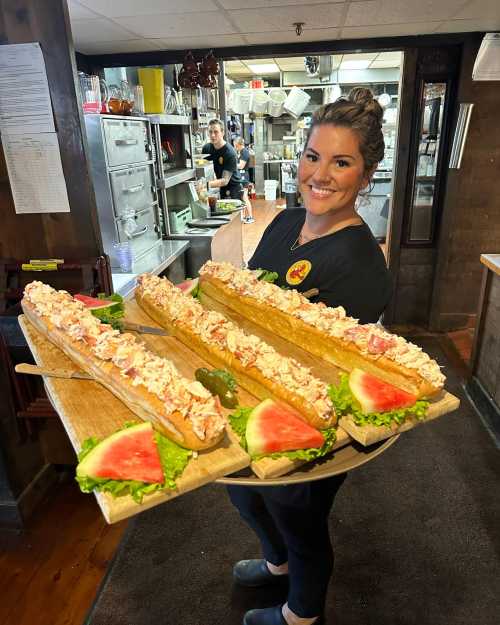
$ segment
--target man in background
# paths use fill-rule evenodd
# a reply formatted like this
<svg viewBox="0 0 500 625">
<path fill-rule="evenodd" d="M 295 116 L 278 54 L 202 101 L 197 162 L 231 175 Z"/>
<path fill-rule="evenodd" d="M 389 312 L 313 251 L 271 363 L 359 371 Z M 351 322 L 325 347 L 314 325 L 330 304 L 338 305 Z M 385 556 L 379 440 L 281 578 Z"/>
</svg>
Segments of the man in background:
<svg viewBox="0 0 500 625">
<path fill-rule="evenodd" d="M 208 143 L 202 148 L 202 153 L 207 155 L 207 159 L 213 162 L 216 179 L 209 181 L 208 186 L 213 189 L 220 189 L 220 195 L 221 199 L 242 199 L 242 188 L 241 179 L 238 167 L 238 158 L 235 149 L 224 140 L 224 124 L 218 119 L 213 119 L 209 122 L 208 131 L 210 143 Z"/>
</svg>

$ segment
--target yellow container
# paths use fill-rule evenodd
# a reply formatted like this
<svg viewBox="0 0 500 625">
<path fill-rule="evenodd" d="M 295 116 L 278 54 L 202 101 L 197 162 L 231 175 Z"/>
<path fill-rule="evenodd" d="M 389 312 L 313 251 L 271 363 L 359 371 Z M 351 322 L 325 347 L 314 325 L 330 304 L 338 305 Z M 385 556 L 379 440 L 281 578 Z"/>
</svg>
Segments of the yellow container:
<svg viewBox="0 0 500 625">
<path fill-rule="evenodd" d="M 164 70 L 159 68 L 138 68 L 139 83 L 143 86 L 144 96 L 144 109 L 145 113 L 164 113 L 164 109 L 165 105 L 164 100 Z"/>
</svg>

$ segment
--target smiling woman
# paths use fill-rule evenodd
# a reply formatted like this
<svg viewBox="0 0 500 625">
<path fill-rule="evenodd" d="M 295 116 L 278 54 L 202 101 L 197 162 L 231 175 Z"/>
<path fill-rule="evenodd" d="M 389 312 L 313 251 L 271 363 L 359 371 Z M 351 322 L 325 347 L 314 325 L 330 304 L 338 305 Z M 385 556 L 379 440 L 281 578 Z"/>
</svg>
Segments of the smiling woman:
<svg viewBox="0 0 500 625">
<path fill-rule="evenodd" d="M 363 323 L 376 323 L 391 296 L 391 285 L 384 257 L 369 228 L 357 214 L 354 207 L 357 196 L 368 185 L 378 162 L 383 158 L 384 146 L 381 130 L 382 110 L 368 89 L 359 88 L 352 91 L 348 99 L 340 99 L 319 109 L 315 114 L 299 169 L 299 183 L 305 209 L 282 211 L 267 228 L 249 264 L 250 269 L 262 268 L 277 273 L 276 284 L 301 291 L 317 289 L 318 295 L 310 299 L 333 307 L 343 306 L 347 315 L 357 318 Z M 333 563 L 333 554 L 328 529 L 328 516 L 336 494 L 346 476 L 342 475 L 330 479 L 283 487 L 229 487 L 229 495 L 242 517 L 257 534 L 261 542 L 263 559 L 239 561 L 234 568 L 235 582 L 248 587 L 273 583 L 279 575 L 289 575 L 288 602 L 283 606 L 248 611 L 243 625 L 319 625 Z"/>
<path fill-rule="evenodd" d="M 349 314 L 365 323 L 377 320 L 387 304 L 391 293 L 390 282 L 383 254 L 368 227 L 354 209 L 357 197 L 368 185 L 378 163 L 384 157 L 384 143 L 381 128 L 383 111 L 367 88 L 355 88 L 348 96 L 318 109 L 315 114 L 299 166 L 298 179 L 305 210 L 284 211 L 278 215 L 265 232 L 249 264 L 250 268 L 265 268 L 279 273 L 277 283 L 283 286 L 292 286 L 301 291 L 315 288 L 321 291 L 314 301 L 321 301 L 331 306 L 344 306 Z M 307 271 L 297 272 L 297 267 L 307 267 Z"/>
<path fill-rule="evenodd" d="M 321 108 L 315 113 L 298 172 L 300 189 L 307 212 L 305 223 L 299 236 L 300 243 L 322 236 L 352 223 L 358 225 L 361 221 L 354 208 L 356 199 L 360 191 L 367 187 L 378 164 L 384 156 L 384 142 L 381 129 L 383 110 L 367 88 L 354 88 L 347 99 L 342 99 Z"/>
</svg>

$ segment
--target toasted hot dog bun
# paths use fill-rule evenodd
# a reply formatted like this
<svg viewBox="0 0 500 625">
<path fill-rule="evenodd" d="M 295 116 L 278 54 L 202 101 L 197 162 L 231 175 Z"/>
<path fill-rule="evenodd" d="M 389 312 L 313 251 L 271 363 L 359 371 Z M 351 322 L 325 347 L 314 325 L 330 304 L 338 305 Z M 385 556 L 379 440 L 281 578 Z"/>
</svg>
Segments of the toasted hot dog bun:
<svg viewBox="0 0 500 625">
<path fill-rule="evenodd" d="M 199 298 L 202 304 L 208 308 L 224 306 L 229 316 L 232 310 L 254 323 L 282 337 L 314 355 L 347 371 L 359 368 L 414 394 L 419 398 L 433 396 L 442 389 L 445 378 L 441 373 L 438 365 L 416 346 L 374 324 L 361 325 L 354 319 L 347 317 L 341 307 L 333 309 L 320 304 L 313 304 L 296 291 L 280 289 L 277 285 L 259 282 L 254 271 L 238 270 L 227 263 L 215 263 L 209 260 L 200 271 L 200 287 Z M 405 357 L 412 363 L 419 366 L 404 366 Z"/>
<path fill-rule="evenodd" d="M 22 301 L 22 308 L 27 318 L 40 332 L 60 349 L 80 367 L 110 391 L 143 420 L 152 422 L 157 430 L 176 443 L 188 449 L 199 450 L 207 449 L 217 444 L 224 437 L 224 427 L 216 424 L 212 431 L 207 430 L 203 439 L 196 433 L 189 415 L 184 416 L 179 410 L 167 410 L 165 402 L 141 384 L 134 385 L 131 378 L 124 374 L 123 370 L 109 360 L 99 359 L 84 341 L 75 339 L 62 329 L 54 325 L 48 316 L 40 315 L 33 304 L 25 297 Z M 223 422 L 223 417 L 220 415 L 213 420 Z M 198 383 L 185 380 L 186 385 Z"/>
<path fill-rule="evenodd" d="M 312 376 L 308 370 L 293 359 L 280 355 L 270 346 L 257 337 L 250 337 L 218 313 L 205 311 L 201 305 L 189 295 L 185 295 L 167 280 L 145 274 L 139 278 L 135 295 L 137 303 L 146 313 L 183 343 L 217 368 L 228 369 L 234 376 L 239 385 L 260 399 L 272 398 L 286 403 L 293 407 L 306 422 L 319 429 L 323 429 L 334 426 L 337 420 L 333 406 L 327 395 L 327 385 Z M 273 367 L 287 369 L 287 376 L 296 372 L 295 379 L 287 385 L 280 382 L 279 375 L 273 375 L 260 366 L 258 357 L 249 364 L 238 350 L 239 341 L 257 352 L 265 352 Z M 311 392 L 311 402 L 306 398 L 309 388 Z M 318 403 L 314 401 L 315 388 L 318 394 Z M 297 380 L 303 378 L 302 389 Z M 179 309 L 185 308 L 184 314 L 179 314 Z M 215 335 L 219 336 L 217 340 L 211 338 Z"/>
</svg>

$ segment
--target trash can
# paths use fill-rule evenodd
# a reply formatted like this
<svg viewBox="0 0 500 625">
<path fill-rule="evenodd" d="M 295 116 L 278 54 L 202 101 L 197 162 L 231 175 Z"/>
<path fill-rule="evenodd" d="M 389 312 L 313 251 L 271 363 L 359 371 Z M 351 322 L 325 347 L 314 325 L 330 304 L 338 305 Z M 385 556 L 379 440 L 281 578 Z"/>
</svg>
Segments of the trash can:
<svg viewBox="0 0 500 625">
<path fill-rule="evenodd" d="M 265 196 L 265 200 L 272 201 L 277 199 L 277 194 L 278 180 L 265 180 L 264 184 Z"/>
<path fill-rule="evenodd" d="M 298 206 L 297 186 L 295 182 L 289 181 L 285 183 L 285 189 L 284 187 L 286 203 L 286 208 L 289 209 L 297 208 Z"/>
</svg>

